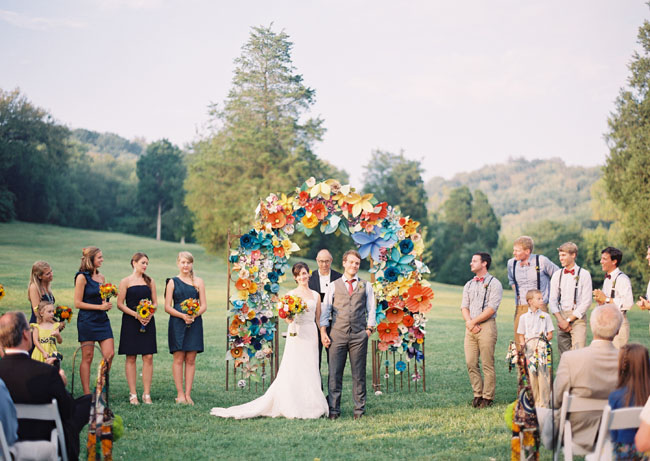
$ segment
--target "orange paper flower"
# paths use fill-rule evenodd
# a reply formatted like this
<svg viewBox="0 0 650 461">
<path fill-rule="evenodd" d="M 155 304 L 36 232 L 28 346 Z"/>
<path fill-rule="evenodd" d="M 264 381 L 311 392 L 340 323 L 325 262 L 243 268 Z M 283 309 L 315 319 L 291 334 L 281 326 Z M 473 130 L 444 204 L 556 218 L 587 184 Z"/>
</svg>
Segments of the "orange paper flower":
<svg viewBox="0 0 650 461">
<path fill-rule="evenodd" d="M 398 325 L 395 323 L 385 323 L 383 322 L 378 325 L 377 329 L 381 342 L 392 343 L 398 339 L 399 335 Z"/>
<path fill-rule="evenodd" d="M 402 323 L 405 327 L 409 327 L 413 326 L 414 322 L 414 318 L 413 317 L 409 315 L 405 315 L 402 319 Z"/>
<path fill-rule="evenodd" d="M 389 308 L 386 312 L 386 319 L 389 323 L 393 323 L 398 324 L 403 319 L 404 315 L 404 311 L 396 307 L 392 307 L 394 308 Z"/>
<path fill-rule="evenodd" d="M 407 294 L 406 307 L 412 312 L 418 312 L 425 313 L 429 311 L 431 307 L 431 301 L 434 297 L 434 293 L 432 289 L 428 287 L 424 287 L 418 283 L 416 283 L 408 290 Z"/>
<path fill-rule="evenodd" d="M 246 291 L 252 294 L 256 292 L 257 290 L 257 284 L 247 279 L 239 278 L 236 283 L 236 288 L 241 291 Z"/>
<path fill-rule="evenodd" d="M 285 226 L 286 222 L 286 216 L 284 213 L 280 212 L 276 212 L 274 213 L 269 215 L 267 221 L 268 222 L 270 223 L 273 228 L 281 228 Z"/>
<path fill-rule="evenodd" d="M 230 352 L 232 357 L 236 359 L 241 357 L 243 353 L 243 351 L 242 347 L 236 347 L 230 350 Z"/>
<path fill-rule="evenodd" d="M 313 208 L 311 211 L 319 219 L 317 220 L 322 220 L 326 218 L 328 214 L 328 212 L 323 202 L 318 202 Z"/>
<path fill-rule="evenodd" d="M 285 256 L 285 251 L 283 247 L 282 246 L 278 246 L 273 248 L 273 252 L 276 257 L 281 258 Z"/>
</svg>

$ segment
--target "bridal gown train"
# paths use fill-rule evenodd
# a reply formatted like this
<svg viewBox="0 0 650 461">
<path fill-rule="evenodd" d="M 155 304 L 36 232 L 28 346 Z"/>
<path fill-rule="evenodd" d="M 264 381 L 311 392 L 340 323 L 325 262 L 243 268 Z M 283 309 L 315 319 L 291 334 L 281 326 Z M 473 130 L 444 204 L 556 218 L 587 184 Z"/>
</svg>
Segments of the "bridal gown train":
<svg viewBox="0 0 650 461">
<path fill-rule="evenodd" d="M 318 367 L 318 332 L 315 322 L 316 299 L 306 301 L 308 310 L 295 318 L 297 336 L 287 336 L 282 360 L 276 377 L 264 395 L 250 402 L 240 405 L 227 408 L 212 408 L 210 414 L 215 416 L 242 419 L 263 416 L 308 419 L 314 419 L 328 414 L 328 404 L 321 388 L 321 379 Z"/>
</svg>

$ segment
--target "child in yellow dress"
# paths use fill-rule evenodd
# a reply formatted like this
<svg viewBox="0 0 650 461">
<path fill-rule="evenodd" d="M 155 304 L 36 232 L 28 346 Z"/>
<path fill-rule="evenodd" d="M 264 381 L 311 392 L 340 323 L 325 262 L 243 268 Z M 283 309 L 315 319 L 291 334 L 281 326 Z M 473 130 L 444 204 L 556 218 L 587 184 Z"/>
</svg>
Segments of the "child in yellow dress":
<svg viewBox="0 0 650 461">
<path fill-rule="evenodd" d="M 54 322 L 54 307 L 52 303 L 48 301 L 41 301 L 38 306 L 36 315 L 38 323 L 30 325 L 33 327 L 33 342 L 35 347 L 32 353 L 32 359 L 43 362 L 50 357 L 59 357 L 56 344 L 62 342 L 62 338 L 60 332 L 60 322 Z"/>
</svg>

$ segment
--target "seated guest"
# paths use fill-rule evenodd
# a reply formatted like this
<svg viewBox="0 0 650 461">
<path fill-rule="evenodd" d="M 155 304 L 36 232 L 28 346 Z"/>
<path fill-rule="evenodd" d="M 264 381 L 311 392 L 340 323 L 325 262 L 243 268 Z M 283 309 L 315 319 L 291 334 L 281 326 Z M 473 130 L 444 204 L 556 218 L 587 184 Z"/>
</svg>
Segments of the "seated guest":
<svg viewBox="0 0 650 461">
<path fill-rule="evenodd" d="M 2 423 L 4 435 L 9 446 L 11 446 L 16 442 L 18 437 L 17 434 L 18 424 L 15 407 L 8 390 L 3 380 L 0 378 L 0 420 Z"/>
<path fill-rule="evenodd" d="M 5 356 L 0 362 L 0 379 L 4 380 L 14 403 L 36 404 L 49 403 L 56 399 L 64 430 L 67 450 L 69 459 L 78 459 L 79 451 L 79 432 L 88 421 L 91 396 L 87 395 L 74 400 L 65 388 L 65 375 L 51 365 L 33 360 L 29 356 L 28 352 L 32 346 L 32 335 L 24 314 L 20 312 L 8 312 L 0 317 L 0 345 L 5 349 Z M 34 440 L 49 439 L 54 423 L 47 421 L 20 420 L 18 426 L 18 440 Z"/>
<path fill-rule="evenodd" d="M 646 403 L 640 415 L 640 425 L 636 433 L 634 440 L 637 450 L 641 452 L 645 452 L 650 450 L 650 397 Z"/>
<path fill-rule="evenodd" d="M 611 342 L 618 332 L 623 320 L 623 316 L 618 307 L 612 303 L 594 308 L 590 320 L 590 325 L 594 339 L 588 347 L 567 351 L 561 356 L 554 384 L 554 407 L 558 409 L 562 406 L 563 393 L 567 391 L 574 396 L 596 399 L 607 399 L 609 395 L 617 386 L 618 368 L 618 351 Z M 571 413 L 569 419 L 572 429 L 574 443 L 587 451 L 593 451 L 601 417 L 603 411 Z"/>
<path fill-rule="evenodd" d="M 609 404 L 612 409 L 637 406 L 647 401 L 650 396 L 650 360 L 647 348 L 639 344 L 632 343 L 621 347 L 619 357 L 618 384 L 616 390 L 609 395 Z M 644 454 L 637 451 L 633 441 L 637 430 L 635 429 L 611 430 L 611 439 L 614 448 L 615 460 L 642 459 Z"/>
</svg>

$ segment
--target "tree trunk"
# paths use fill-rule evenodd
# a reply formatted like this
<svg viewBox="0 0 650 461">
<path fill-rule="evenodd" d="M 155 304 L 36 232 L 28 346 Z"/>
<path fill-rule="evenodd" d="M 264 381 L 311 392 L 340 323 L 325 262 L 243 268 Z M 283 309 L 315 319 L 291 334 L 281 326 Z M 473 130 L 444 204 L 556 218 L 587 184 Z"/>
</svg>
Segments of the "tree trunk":
<svg viewBox="0 0 650 461">
<path fill-rule="evenodd" d="M 156 240 L 159 241 L 161 240 L 161 211 L 162 205 L 160 201 L 158 205 L 157 221 L 156 236 Z"/>
</svg>

